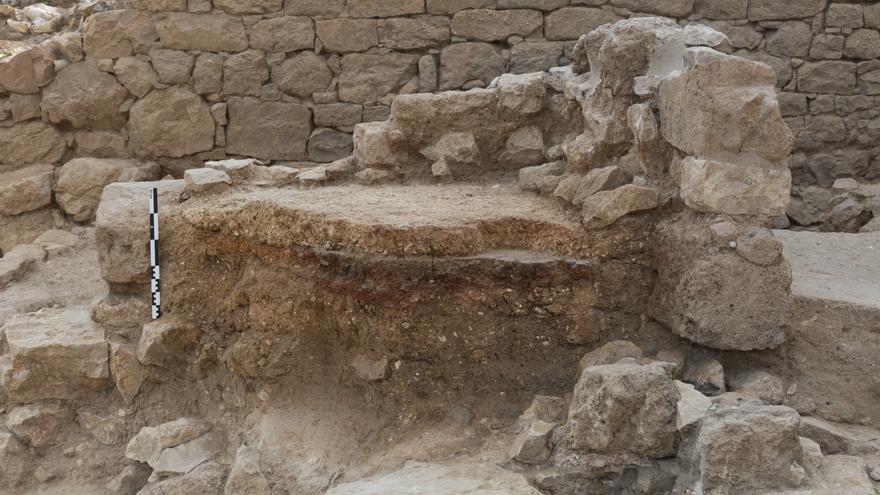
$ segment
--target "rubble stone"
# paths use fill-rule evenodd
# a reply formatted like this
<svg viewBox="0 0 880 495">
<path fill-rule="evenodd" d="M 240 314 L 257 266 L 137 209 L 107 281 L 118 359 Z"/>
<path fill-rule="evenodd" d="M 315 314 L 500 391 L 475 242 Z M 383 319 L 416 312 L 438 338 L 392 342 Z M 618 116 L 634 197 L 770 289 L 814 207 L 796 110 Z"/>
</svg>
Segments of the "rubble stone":
<svg viewBox="0 0 880 495">
<path fill-rule="evenodd" d="M 315 31 L 312 20 L 307 17 L 286 16 L 277 18 L 261 20 L 250 31 L 250 48 L 272 52 L 290 52 L 314 48 Z"/>
<path fill-rule="evenodd" d="M 36 262 L 44 260 L 46 256 L 45 251 L 39 246 L 34 245 L 18 244 L 4 255 L 0 260 L 0 288 L 4 288 L 13 282 L 19 280 L 26 274 L 33 269 Z"/>
<path fill-rule="evenodd" d="M 455 14 L 451 27 L 452 34 L 469 40 L 486 41 L 497 41 L 504 40 L 514 35 L 527 36 L 541 28 L 543 24 L 543 18 L 540 12 L 529 10 L 502 10 L 474 9 L 472 10 L 464 10 Z"/>
<path fill-rule="evenodd" d="M 211 430 L 211 426 L 203 421 L 190 418 L 181 418 L 153 427 L 144 427 L 130 440 L 125 449 L 125 456 L 130 459 L 151 464 L 159 458 L 164 450 L 178 446 L 202 436 Z"/>
<path fill-rule="evenodd" d="M 736 241 L 736 252 L 741 256 L 747 260 L 758 265 L 765 266 L 776 264 L 781 259 L 783 246 L 781 241 L 775 238 L 769 230 L 765 229 L 751 229 L 738 237 Z"/>
<path fill-rule="evenodd" d="M 115 159 L 77 158 L 68 162 L 58 170 L 58 181 L 55 189 L 58 205 L 77 222 L 89 222 L 94 220 L 104 186 L 114 182 L 128 182 L 158 180 L 161 170 L 157 163 Z"/>
<path fill-rule="evenodd" d="M 112 59 L 131 56 L 136 53 L 145 53 L 150 44 L 158 39 L 154 17 L 149 13 L 138 10 L 110 10 L 102 12 L 98 12 L 86 18 L 83 24 L 83 50 L 88 57 L 96 59 Z"/>
<path fill-rule="evenodd" d="M 492 44 L 472 42 L 474 43 L 455 43 L 442 49 L 440 57 L 441 62 L 439 87 L 441 91 L 460 88 L 469 81 L 479 80 L 486 84 L 505 72 L 506 63 L 498 49 Z"/>
<path fill-rule="evenodd" d="M 50 165 L 33 165 L 14 171 L 0 174 L 0 215 L 16 215 L 41 208 L 50 204 L 52 199 L 52 185 L 54 178 L 54 168 Z"/>
<path fill-rule="evenodd" d="M 119 392 L 126 404 L 130 404 L 138 393 L 147 377 L 147 371 L 143 365 L 138 361 L 135 350 L 130 346 L 117 343 L 110 344 L 110 372 L 116 386 L 117 391 Z"/>
<path fill-rule="evenodd" d="M 210 52 L 239 52 L 248 48 L 248 38 L 241 18 L 218 14 L 204 15 L 185 13 L 169 13 L 156 23 L 156 28 L 163 47 L 184 50 L 200 50 Z"/>
<path fill-rule="evenodd" d="M 138 97 L 143 97 L 154 87 L 159 83 L 159 76 L 149 62 L 135 57 L 121 57 L 116 62 L 114 66 L 114 72 L 116 76 L 129 92 Z"/>
<path fill-rule="evenodd" d="M 272 68 L 272 79 L 279 88 L 286 93 L 302 97 L 308 97 L 317 92 L 327 89 L 333 79 L 333 73 L 321 57 L 311 52 L 302 52 L 296 56 L 286 60 L 282 63 Z"/>
<path fill-rule="evenodd" d="M 362 355 L 357 355 L 352 360 L 351 365 L 359 379 L 366 382 L 375 382 L 387 379 L 391 375 L 391 370 L 388 359 L 384 358 L 377 360 L 371 359 Z"/>
<path fill-rule="evenodd" d="M 200 494 L 211 494 L 220 493 L 223 488 L 224 479 L 226 474 L 226 468 L 217 462 L 210 461 L 202 464 L 186 474 L 157 480 L 144 486 L 137 494 L 140 495 Z"/>
<path fill-rule="evenodd" d="M 730 375 L 728 379 L 732 387 L 735 391 L 754 396 L 769 404 L 782 404 L 784 397 L 784 384 L 780 378 L 764 371 L 749 370 L 751 371 L 743 371 Z"/>
<path fill-rule="evenodd" d="M 583 203 L 582 222 L 589 229 L 598 229 L 608 227 L 622 217 L 631 213 L 649 210 L 656 208 L 658 204 L 657 192 L 650 188 L 633 185 L 625 185 L 611 191 L 601 191 L 587 198 Z"/>
<path fill-rule="evenodd" d="M 681 196 L 687 206 L 696 211 L 722 213 L 741 215 L 755 215 L 778 216 L 784 213 L 789 201 L 789 193 L 791 186 L 791 173 L 787 166 L 747 165 L 699 159 L 687 157 L 680 164 L 677 171 L 673 175 L 680 189 Z"/>
<path fill-rule="evenodd" d="M 51 82 L 55 75 L 54 57 L 49 49 L 45 47 L 34 47 L 0 61 L 0 88 L 10 92 L 26 94 L 31 94 L 39 92 L 40 88 L 45 86 Z"/>
<path fill-rule="evenodd" d="M 664 368 L 656 365 L 614 364 L 585 368 L 575 388 L 565 430 L 568 447 L 576 451 L 609 454 L 629 453 L 635 455 L 657 458 L 674 454 L 676 403 L 678 399 L 678 392 Z"/>
<path fill-rule="evenodd" d="M 675 385 L 679 393 L 679 399 L 676 408 L 676 428 L 681 431 L 694 424 L 698 424 L 701 419 L 707 415 L 712 404 L 712 400 L 704 395 L 696 389 L 693 385 L 679 381 L 674 381 Z"/>
<path fill-rule="evenodd" d="M 225 487 L 224 495 L 269 495 L 270 491 L 268 483 L 260 468 L 259 453 L 254 449 L 243 444 L 236 452 L 235 460 L 230 470 Z"/>
<path fill-rule="evenodd" d="M 229 124 L 227 128 L 227 153 L 271 160 L 303 160 L 307 158 L 306 147 L 311 131 L 311 113 L 306 106 L 294 103 L 274 102 L 260 102 L 246 98 L 230 98 L 228 102 Z"/>
<path fill-rule="evenodd" d="M 510 455 L 513 459 L 526 464 L 540 464 L 545 462 L 550 458 L 551 448 L 550 444 L 552 431 L 558 426 L 554 423 L 549 423 L 539 420 L 535 420 L 530 425 L 517 435 L 511 448 Z"/>
<path fill-rule="evenodd" d="M 689 356 L 690 359 L 685 367 L 682 380 L 692 384 L 700 392 L 706 395 L 713 396 L 718 395 L 726 391 L 724 370 L 720 362 L 713 357 L 703 354 L 697 354 L 699 355 Z"/>
<path fill-rule="evenodd" d="M 138 360 L 143 364 L 152 365 L 168 368 L 185 361 L 187 352 L 191 350 L 198 342 L 200 332 L 196 326 L 188 322 L 167 315 L 162 318 L 144 324 L 142 331 L 137 353 Z"/>
<path fill-rule="evenodd" d="M 0 127 L 0 163 L 7 164 L 12 164 L 17 166 L 35 163 L 51 163 L 59 161 L 64 155 L 67 150 L 67 143 L 62 134 L 54 127 L 39 121 L 29 121 L 9 127 Z"/>
<path fill-rule="evenodd" d="M 14 316 L 7 320 L 3 328 L 11 359 L 11 370 L 0 378 L 9 397 L 21 403 L 44 399 L 74 399 L 83 397 L 91 392 L 106 388 L 109 384 L 108 345 L 104 337 L 104 332 L 91 321 L 88 312 L 80 309 L 65 309 L 55 310 L 45 309 L 35 313 Z"/>
<path fill-rule="evenodd" d="M 58 405 L 49 403 L 41 403 L 39 404 L 27 404 L 13 408 L 6 417 L 6 427 L 18 438 L 34 447 L 40 448 L 54 444 L 57 440 L 58 434 L 73 416 L 69 410 Z"/>
<path fill-rule="evenodd" d="M 393 52 L 386 54 L 348 54 L 343 57 L 341 63 L 341 72 L 339 76 L 339 99 L 344 102 L 365 104 L 378 101 L 384 96 L 397 90 L 417 75 L 418 56 Z"/>
</svg>

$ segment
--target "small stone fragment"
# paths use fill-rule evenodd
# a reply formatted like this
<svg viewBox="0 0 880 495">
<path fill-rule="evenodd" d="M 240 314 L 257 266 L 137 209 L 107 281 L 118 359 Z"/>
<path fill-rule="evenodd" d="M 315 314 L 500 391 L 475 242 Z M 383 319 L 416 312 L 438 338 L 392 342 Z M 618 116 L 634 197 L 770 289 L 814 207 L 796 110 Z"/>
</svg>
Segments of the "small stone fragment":
<svg viewBox="0 0 880 495">
<path fill-rule="evenodd" d="M 540 464 L 545 462 L 549 459 L 551 451 L 551 435 L 557 424 L 536 420 L 517 435 L 511 448 L 510 453 L 511 458 L 526 464 Z"/>
<path fill-rule="evenodd" d="M 254 449 L 245 445 L 243 445 L 237 449 L 235 460 L 230 470 L 225 487 L 224 495 L 269 495 L 270 492 L 268 483 L 260 468 L 259 453 Z"/>
<path fill-rule="evenodd" d="M 581 358 L 579 362 L 579 367 L 581 371 L 587 368 L 594 366 L 613 364 L 625 358 L 632 358 L 639 359 L 643 357 L 643 351 L 630 341 L 620 340 L 616 341 L 612 341 L 588 353 Z"/>
<path fill-rule="evenodd" d="M 359 379 L 366 382 L 373 382 L 385 380 L 390 376 L 391 370 L 388 358 L 383 358 L 378 360 L 374 360 L 362 355 L 356 355 L 352 361 L 351 365 Z"/>
<path fill-rule="evenodd" d="M 693 384 L 696 389 L 706 395 L 713 396 L 726 392 L 724 369 L 720 362 L 716 359 L 708 355 L 702 353 L 695 356 L 691 356 L 684 371 L 683 377 L 683 381 Z"/>
<path fill-rule="evenodd" d="M 189 169 L 184 174 L 185 185 L 187 190 L 193 193 L 212 193 L 221 192 L 227 189 L 232 183 L 232 179 L 224 171 L 211 168 Z"/>
<path fill-rule="evenodd" d="M 783 245 L 781 241 L 773 236 L 770 230 L 754 228 L 744 233 L 737 238 L 736 245 L 736 253 L 752 263 L 763 266 L 767 266 L 775 264 L 779 261 L 782 256 Z"/>
<path fill-rule="evenodd" d="M 37 448 L 51 445 L 58 440 L 58 434 L 71 419 L 71 411 L 55 404 L 41 403 L 18 406 L 12 409 L 6 417 L 6 427 L 20 439 Z"/>
<path fill-rule="evenodd" d="M 172 316 L 165 316 L 159 319 L 144 324 L 142 331 L 137 353 L 138 360 L 143 364 L 152 365 L 168 368 L 180 363 L 186 361 L 186 354 L 197 344 L 200 333 L 195 325 Z"/>
<path fill-rule="evenodd" d="M 610 226 L 620 218 L 631 213 L 649 210 L 656 208 L 658 204 L 658 196 L 656 191 L 651 188 L 633 185 L 625 185 L 610 191 L 601 191 L 591 196 L 584 201 L 582 215 L 582 223 L 589 229 L 600 229 Z"/>
<path fill-rule="evenodd" d="M 701 393 L 691 384 L 679 381 L 675 381 L 675 385 L 679 392 L 680 396 L 677 406 L 676 423 L 676 427 L 680 432 L 689 426 L 697 423 L 707 414 L 709 409 L 712 405 L 712 400 Z"/>
</svg>

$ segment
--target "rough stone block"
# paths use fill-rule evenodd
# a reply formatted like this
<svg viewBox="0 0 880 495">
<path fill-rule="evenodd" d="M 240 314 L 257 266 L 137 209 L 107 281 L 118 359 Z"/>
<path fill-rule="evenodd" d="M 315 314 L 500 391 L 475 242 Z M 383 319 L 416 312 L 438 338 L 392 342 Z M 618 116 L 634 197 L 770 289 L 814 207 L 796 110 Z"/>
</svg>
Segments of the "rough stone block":
<svg viewBox="0 0 880 495">
<path fill-rule="evenodd" d="M 254 99 L 244 98 L 230 98 L 228 102 L 229 122 L 227 129 L 227 153 L 272 160 L 306 160 L 306 147 L 311 131 L 311 111 L 301 104 L 278 102 L 260 102 Z"/>
</svg>

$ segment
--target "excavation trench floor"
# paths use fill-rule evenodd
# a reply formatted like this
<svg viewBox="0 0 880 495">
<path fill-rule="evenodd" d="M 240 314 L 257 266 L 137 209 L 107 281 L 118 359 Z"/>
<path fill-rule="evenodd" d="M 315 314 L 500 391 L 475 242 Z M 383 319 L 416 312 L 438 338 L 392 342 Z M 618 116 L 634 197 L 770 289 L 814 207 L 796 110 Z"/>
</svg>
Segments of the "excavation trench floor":
<svg viewBox="0 0 880 495">
<path fill-rule="evenodd" d="M 862 234 L 839 234 L 787 231 L 776 231 L 775 235 L 784 241 L 784 254 L 791 264 L 793 275 L 793 283 L 792 290 L 794 295 L 829 301 L 853 304 L 880 310 L 880 233 Z"/>
</svg>

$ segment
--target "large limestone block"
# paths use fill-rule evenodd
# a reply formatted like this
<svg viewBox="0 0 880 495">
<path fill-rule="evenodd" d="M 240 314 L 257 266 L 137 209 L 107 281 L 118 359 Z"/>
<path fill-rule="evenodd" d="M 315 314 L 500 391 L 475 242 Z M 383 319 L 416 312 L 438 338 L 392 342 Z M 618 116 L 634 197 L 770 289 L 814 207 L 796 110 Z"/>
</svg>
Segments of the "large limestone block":
<svg viewBox="0 0 880 495">
<path fill-rule="evenodd" d="M 575 388 L 564 433 L 567 448 L 575 451 L 604 454 L 630 454 L 655 458 L 664 457 L 675 453 L 675 437 L 676 405 L 679 398 L 678 391 L 664 366 L 658 364 L 644 365 L 619 363 L 585 368 Z"/>
<path fill-rule="evenodd" d="M 312 20 L 307 17 L 286 16 L 278 18 L 263 20 L 253 26 L 250 35 L 251 48 L 273 52 L 288 52 L 309 49 L 314 47 L 315 31 Z"/>
<path fill-rule="evenodd" d="M 611 0 L 612 5 L 628 9 L 633 12 L 652 14 L 671 17 L 685 17 L 693 11 L 694 0 Z"/>
<path fill-rule="evenodd" d="M 697 262 L 681 279 L 675 289 L 671 329 L 679 335 L 704 346 L 726 350 L 751 350 L 777 347 L 785 341 L 790 316 L 791 294 L 791 270 L 787 263 L 767 267 L 754 264 L 733 253 L 729 253 Z"/>
<path fill-rule="evenodd" d="M 776 0 L 751 0 L 749 4 L 748 16 L 751 21 L 778 20 L 808 18 L 820 13 L 826 8 L 827 0 L 800 0 L 796 2 L 780 2 Z"/>
<path fill-rule="evenodd" d="M 313 93 L 325 91 L 330 85 L 333 79 L 333 73 L 323 58 L 310 51 L 305 51 L 272 67 L 272 80 L 282 92 L 304 98 L 310 98 Z"/>
<path fill-rule="evenodd" d="M 185 13 L 171 13 L 158 22 L 156 27 L 163 46 L 169 48 L 188 50 L 199 50 L 211 52 L 239 52 L 248 48 L 248 40 L 244 25 L 241 18 L 220 14 L 210 14 L 206 15 Z"/>
<path fill-rule="evenodd" d="M 545 19 L 545 35 L 548 40 L 576 40 L 581 36 L 604 24 L 617 21 L 621 18 L 612 12 L 596 8 L 572 7 L 565 7 L 548 14 Z"/>
<path fill-rule="evenodd" d="M 166 157 L 179 157 L 212 149 L 214 145 L 215 122 L 205 101 L 199 96 L 185 89 L 174 87 L 166 89 L 153 91 L 133 105 L 131 109 L 128 128 L 131 147 L 139 153 L 147 156 Z"/>
<path fill-rule="evenodd" d="M 3 385 L 11 399 L 21 402 L 30 402 L 43 399 L 73 399 L 87 397 L 89 393 L 106 388 L 109 384 L 108 345 L 103 332 L 91 321 L 88 310 L 75 308 L 59 310 L 45 310 L 35 313 L 13 316 L 2 327 L 11 357 L 11 368 L 2 378 Z"/>
<path fill-rule="evenodd" d="M 665 139 L 688 155 L 703 157 L 726 153 L 756 155 L 767 161 L 776 162 L 786 158 L 794 145 L 794 137 L 782 119 L 781 112 L 774 89 L 776 80 L 774 71 L 766 65 L 736 57 L 725 57 L 694 68 L 678 76 L 664 81 L 660 88 L 661 131 Z"/>
<path fill-rule="evenodd" d="M 51 203 L 52 184 L 54 177 L 54 167 L 50 165 L 33 165 L 15 171 L 0 174 L 0 215 L 16 215 L 41 208 Z"/>
<path fill-rule="evenodd" d="M 378 36 L 382 46 L 394 49 L 407 50 L 432 48 L 448 43 L 450 39 L 450 23 L 447 18 L 436 16 L 427 16 L 410 19 L 401 18 L 378 21 Z"/>
<path fill-rule="evenodd" d="M 9 413 L 6 419 L 6 426 L 15 436 L 34 447 L 38 448 L 53 445 L 58 439 L 59 435 L 63 429 L 72 419 L 71 411 L 56 404 L 48 403 L 44 404 L 29 404 L 13 408 Z"/>
<path fill-rule="evenodd" d="M 68 125 L 78 128 L 106 128 L 121 127 L 124 123 L 124 115 L 120 113 L 120 107 L 129 95 L 128 91 L 111 75 L 98 69 L 96 62 L 88 60 L 67 66 L 43 92 L 41 107 L 49 122 Z"/>
<path fill-rule="evenodd" d="M 67 151 L 67 142 L 62 134 L 56 128 L 37 120 L 17 124 L 10 127 L 0 127 L 0 163 L 20 166 L 38 162 L 51 163 L 59 161 Z"/>
<path fill-rule="evenodd" d="M 658 196 L 656 191 L 650 188 L 630 184 L 608 191 L 600 191 L 584 200 L 582 212 L 582 223 L 588 228 L 603 228 L 609 226 L 625 215 L 632 213 L 654 209 L 658 206 Z"/>
<path fill-rule="evenodd" d="M 476 9 L 461 11 L 454 16 L 451 28 L 453 36 L 480 41 L 499 41 L 504 40 L 514 35 L 527 36 L 536 31 L 540 30 L 543 24 L 543 17 L 540 12 L 531 10 L 505 10 Z"/>
<path fill-rule="evenodd" d="M 420 14 L 425 12 L 425 0 L 348 0 L 349 15 L 352 17 L 361 17 L 365 18 L 374 17 L 388 17 L 403 16 L 413 14 Z"/>
<path fill-rule="evenodd" d="M 311 131 L 311 112 L 306 106 L 294 103 L 276 102 L 261 102 L 255 99 L 245 98 L 230 98 L 228 102 L 229 122 L 227 129 L 227 153 L 271 160 L 303 160 L 307 158 L 306 147 Z"/>
<path fill-rule="evenodd" d="M 203 421 L 190 418 L 181 418 L 153 427 L 143 427 L 128 443 L 125 450 L 125 456 L 130 459 L 152 464 L 158 460 L 164 450 L 179 446 L 202 436 L 211 430 L 211 425 Z"/>
<path fill-rule="evenodd" d="M 117 60 L 114 66 L 114 72 L 119 81 L 124 85 L 126 89 L 134 95 L 140 98 L 144 96 L 154 87 L 159 83 L 159 76 L 149 62 L 135 57 L 122 57 Z"/>
<path fill-rule="evenodd" d="M 87 17 L 83 25 L 83 50 L 87 56 L 97 59 L 110 59 L 130 56 L 136 53 L 146 53 L 152 43 L 158 39 L 154 17 L 149 13 L 137 10 L 111 10 L 103 12 L 99 12 Z"/>
<path fill-rule="evenodd" d="M 187 0 L 130 0 L 131 7 L 135 9 L 155 11 L 161 12 L 168 11 L 187 11 Z"/>
<path fill-rule="evenodd" d="M 734 214 L 776 216 L 783 215 L 790 199 L 791 181 L 791 173 L 788 167 L 783 165 L 776 166 L 765 163 L 745 164 L 738 164 L 687 157 L 675 169 L 673 175 L 680 190 L 680 194 L 686 205 L 695 211 Z"/>
<path fill-rule="evenodd" d="M 235 15 L 256 14 L 262 14 L 280 11 L 283 6 L 284 0 L 214 0 L 213 4 L 215 8 L 219 9 L 229 14 Z"/>
<path fill-rule="evenodd" d="M 344 102 L 357 103 L 372 103 L 377 101 L 387 94 L 395 92 L 417 75 L 418 55 L 391 52 L 387 54 L 350 54 L 343 57 L 341 63 L 342 72 L 339 76 L 339 99 Z"/>
<path fill-rule="evenodd" d="M 42 46 L 37 46 L 0 61 L 0 88 L 12 93 L 31 94 L 39 92 L 40 87 L 47 85 L 55 75 L 54 57 L 50 48 Z"/>
<path fill-rule="evenodd" d="M 475 80 L 481 80 L 486 86 L 494 79 L 506 71 L 506 62 L 502 56 L 500 49 L 489 43 L 471 42 L 467 43 L 455 43 L 441 50 L 440 90 L 456 89 L 462 87 L 465 83 Z"/>
<path fill-rule="evenodd" d="M 782 406 L 767 406 L 748 404 L 739 407 L 719 408 L 703 418 L 691 461 L 694 484 L 702 486 L 706 493 L 756 493 L 797 487 L 805 480 L 805 473 L 802 465 L 802 452 L 798 436 L 799 415 L 795 410 Z"/>
<path fill-rule="evenodd" d="M 78 222 L 88 222 L 94 220 L 103 189 L 108 184 L 115 182 L 130 182 L 158 180 L 161 172 L 159 165 L 153 162 L 144 162 L 120 159 L 77 158 L 68 162 L 59 169 L 58 180 L 55 190 L 57 201 L 63 210 Z"/>
<path fill-rule="evenodd" d="M 372 47 L 378 46 L 378 25 L 376 19 L 353 19 L 342 18 L 316 21 L 316 29 L 317 35 L 326 49 L 336 52 L 357 52 L 364 51 Z"/>
<path fill-rule="evenodd" d="M 159 207 L 161 211 L 176 203 L 184 188 L 184 180 L 168 180 L 156 182 L 114 183 L 104 188 L 96 215 L 96 238 L 101 275 L 107 282 L 124 284 L 133 283 L 149 283 L 149 264 L 145 261 L 149 259 L 149 218 L 145 213 L 151 187 L 157 187 L 159 194 Z M 162 217 L 160 213 L 160 233 Z"/>
</svg>

